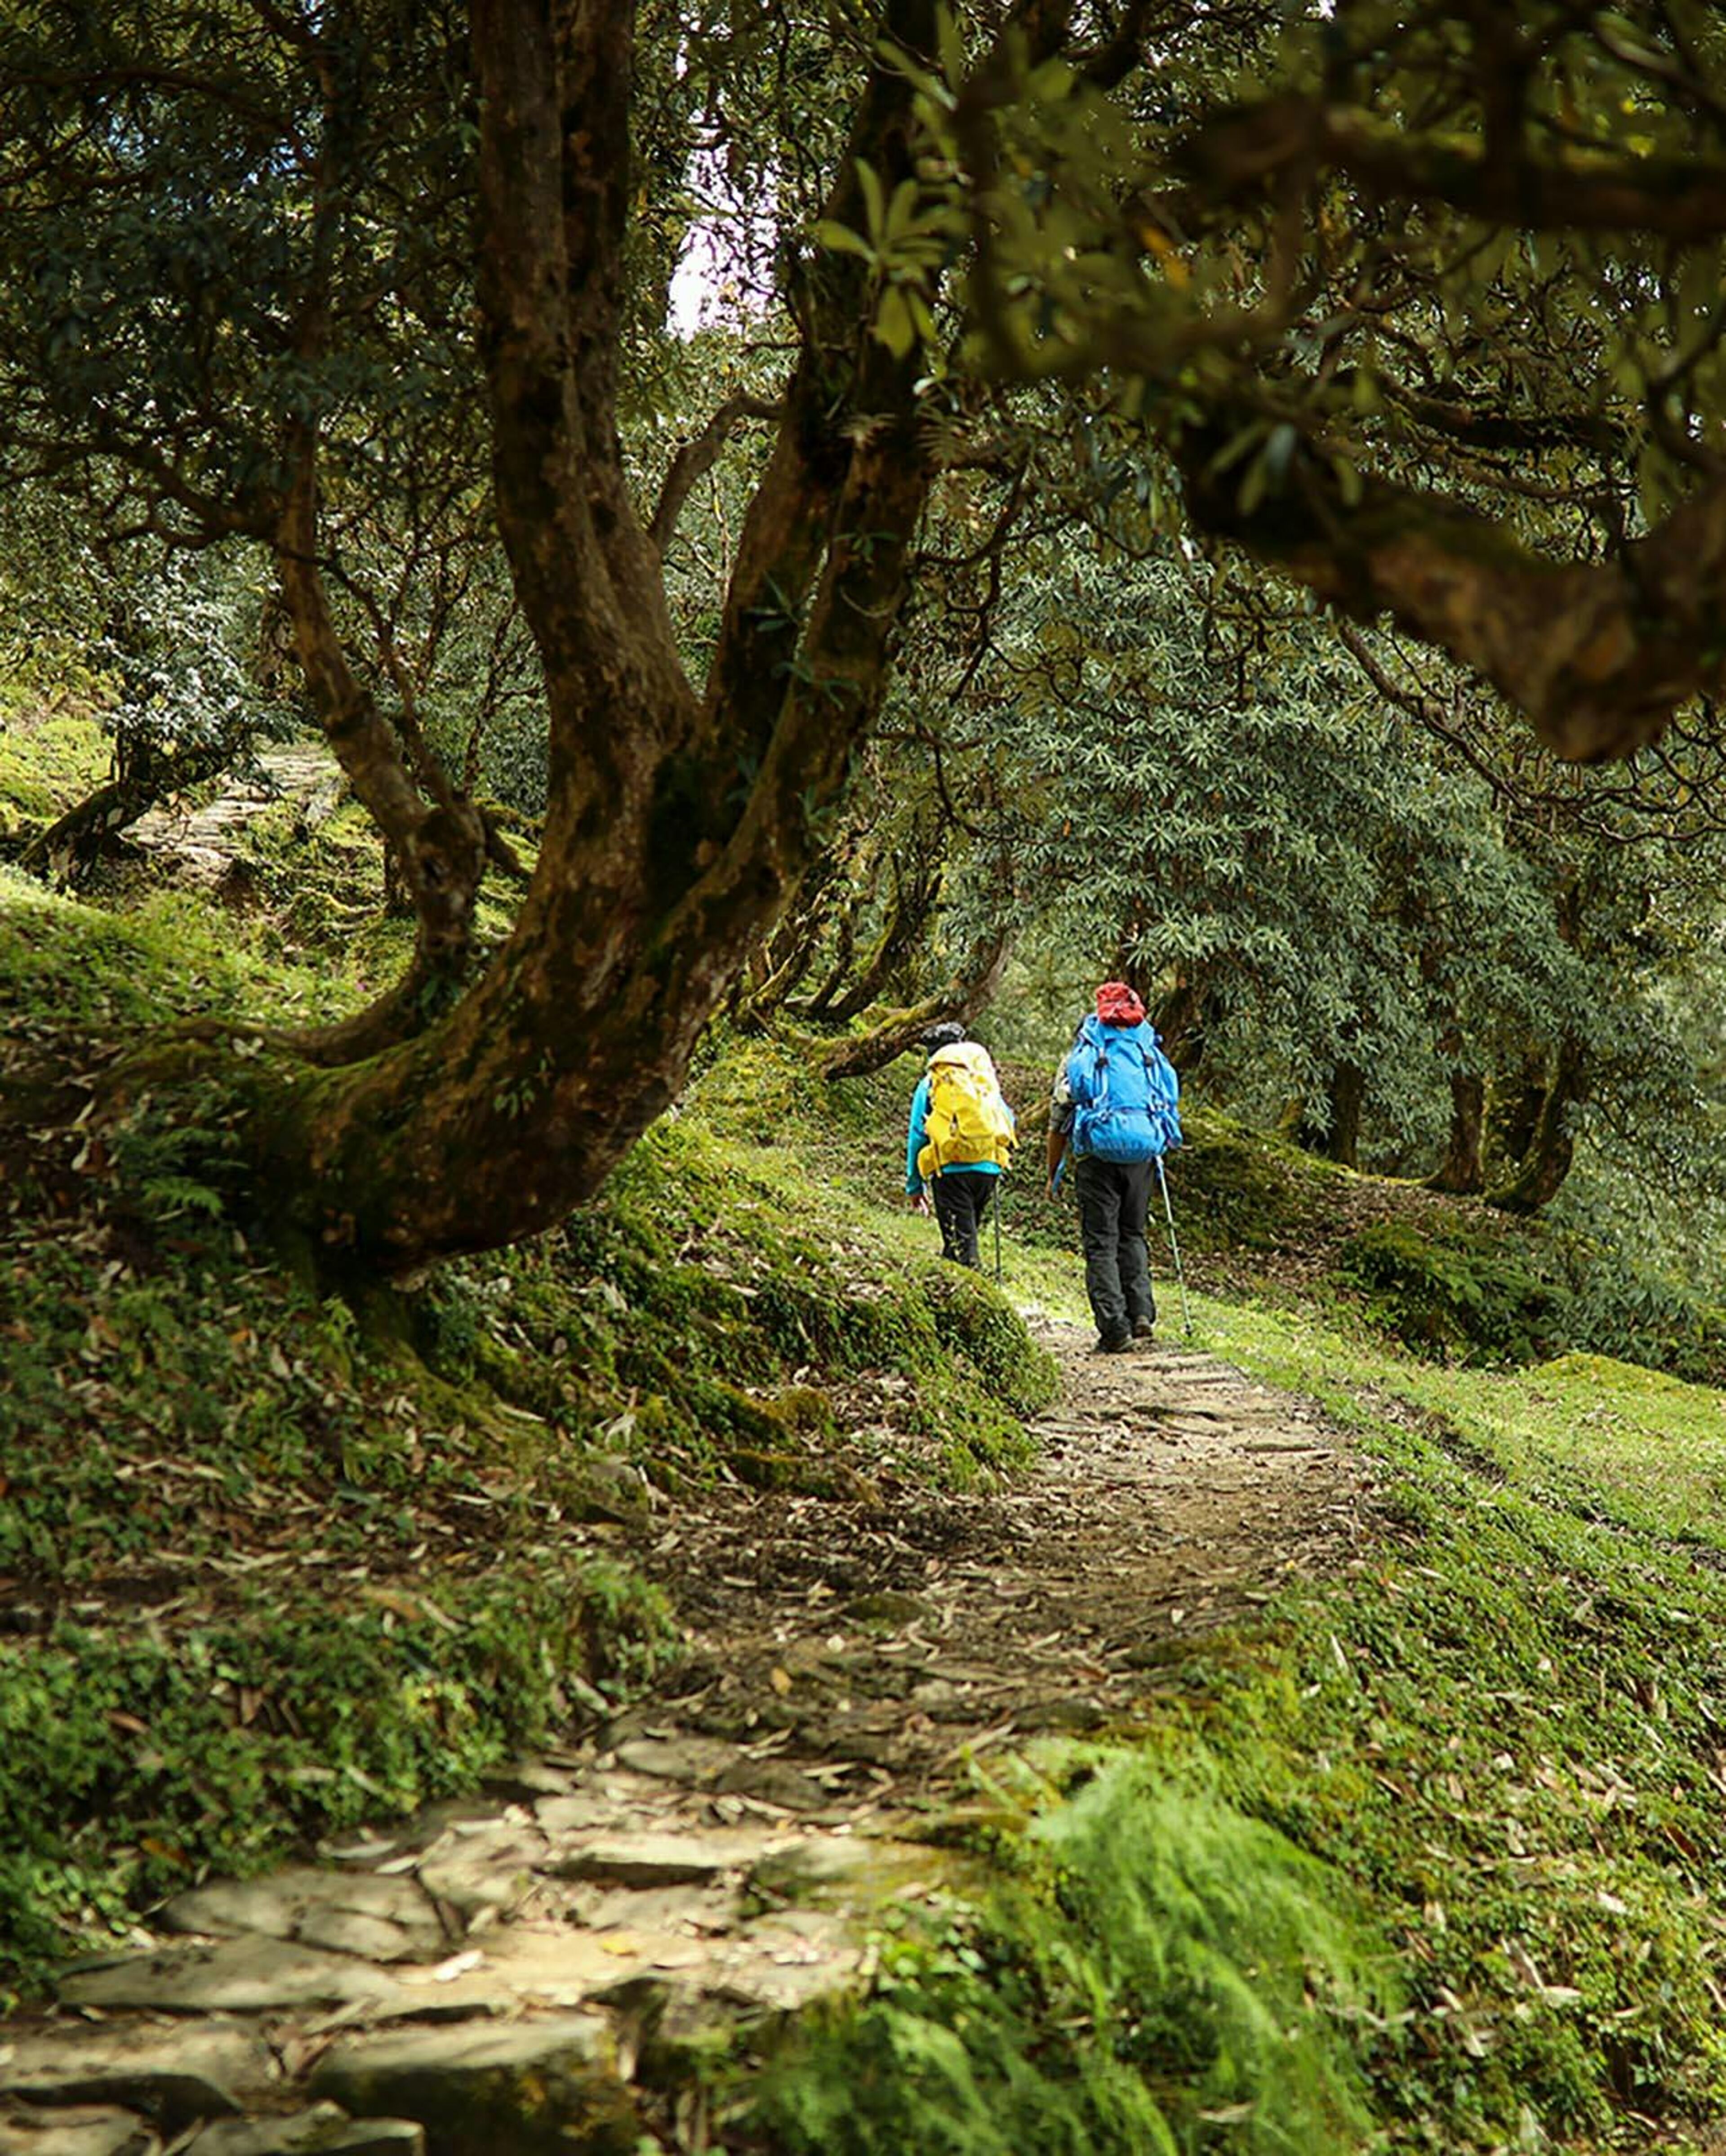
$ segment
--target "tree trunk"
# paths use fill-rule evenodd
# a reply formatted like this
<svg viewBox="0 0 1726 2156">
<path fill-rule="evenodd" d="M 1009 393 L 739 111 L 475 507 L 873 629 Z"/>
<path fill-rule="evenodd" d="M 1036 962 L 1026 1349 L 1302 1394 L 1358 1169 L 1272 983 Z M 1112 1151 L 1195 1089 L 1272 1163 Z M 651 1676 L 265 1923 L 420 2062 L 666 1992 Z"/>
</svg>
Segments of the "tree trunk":
<svg viewBox="0 0 1726 2156">
<path fill-rule="evenodd" d="M 633 18 L 627 0 L 475 0 L 474 41 L 480 94 L 479 301 L 492 408 L 499 526 L 545 677 L 551 732 L 547 809 L 539 863 L 510 937 L 481 979 L 432 1028 L 354 1068 L 296 1073 L 258 1102 L 257 1145 L 292 1220 L 335 1255 L 389 1273 L 518 1240 L 551 1224 L 586 1198 L 676 1093 L 703 1030 L 751 951 L 769 932 L 817 846 L 816 817 L 842 788 L 853 752 L 878 708 L 930 464 L 916 392 L 922 355 L 894 355 L 873 333 L 867 264 L 837 252 L 816 256 L 802 290 L 803 339 L 773 455 L 745 522 L 705 696 L 682 672 L 654 547 L 632 506 L 615 423 L 624 237 L 632 205 L 627 157 Z M 913 89 L 884 63 L 872 74 L 826 214 L 856 229 L 868 224 L 857 162 L 865 156 L 889 193 L 913 170 Z M 881 26 L 884 46 L 932 54 L 934 0 L 889 0 Z M 315 603 L 296 614 L 305 645 Z"/>
<path fill-rule="evenodd" d="M 1155 1024 L 1166 1055 L 1183 1079 L 1196 1068 L 1203 1055 L 1206 1007 L 1210 991 L 1209 978 L 1203 973 L 1182 968 L 1177 973 L 1175 983 L 1155 1011 Z"/>
<path fill-rule="evenodd" d="M 1496 1152 L 1512 1170 L 1521 1164 L 1528 1154 L 1551 1082 L 1551 1065 L 1547 1051 L 1523 1053 L 1503 1085 L 1494 1083 L 1489 1132 Z"/>
<path fill-rule="evenodd" d="M 889 920 L 859 973 L 842 992 L 816 1002 L 796 1015 L 822 1024 L 843 1024 L 862 1014 L 884 994 L 895 978 L 905 969 L 933 915 L 942 884 L 939 868 L 931 874 L 915 870 L 898 888 Z"/>
<path fill-rule="evenodd" d="M 1529 1214 L 1546 1205 L 1556 1195 L 1570 1170 L 1574 1155 L 1573 1109 L 1586 1097 L 1586 1060 L 1582 1044 L 1575 1035 L 1566 1035 L 1560 1042 L 1552 1078 L 1542 1101 L 1520 1168 L 1512 1182 L 1490 1195 L 1488 1202 L 1502 1210 Z"/>
<path fill-rule="evenodd" d="M 1328 1158 L 1352 1169 L 1358 1168 L 1360 1136 L 1367 1076 L 1362 1066 L 1345 1060 L 1333 1067 L 1327 1089 L 1329 1122 L 1324 1148 Z"/>
<path fill-rule="evenodd" d="M 293 1036 L 300 1052 L 314 1063 L 333 1065 L 377 1055 L 421 1029 L 458 998 L 473 967 L 473 913 L 490 850 L 485 822 L 477 807 L 452 784 L 438 758 L 408 723 L 414 768 L 410 770 L 401 734 L 387 721 L 350 663 L 330 612 L 319 556 L 315 441 L 307 432 L 298 443 L 298 463 L 276 532 L 275 553 L 280 588 L 315 713 L 346 778 L 383 834 L 387 851 L 387 904 L 416 918 L 416 946 L 407 977 L 378 1003 L 336 1024 Z"/>
<path fill-rule="evenodd" d="M 1478 1194 L 1484 1187 L 1485 1085 L 1479 1073 L 1454 1070 L 1449 1077 L 1452 1103 L 1449 1138 L 1446 1158 L 1438 1169 L 1426 1179 L 1426 1188 L 1454 1194 Z"/>
</svg>

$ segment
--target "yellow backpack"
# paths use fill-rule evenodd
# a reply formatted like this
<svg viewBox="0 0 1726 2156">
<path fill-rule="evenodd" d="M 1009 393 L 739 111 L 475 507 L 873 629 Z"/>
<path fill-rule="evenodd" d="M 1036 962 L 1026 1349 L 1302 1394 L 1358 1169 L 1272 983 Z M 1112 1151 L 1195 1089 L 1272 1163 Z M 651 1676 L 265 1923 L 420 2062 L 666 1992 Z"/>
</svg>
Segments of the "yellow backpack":
<svg viewBox="0 0 1726 2156">
<path fill-rule="evenodd" d="M 1014 1137 L 1014 1122 L 1001 1095 L 991 1060 L 981 1045 L 966 1040 L 942 1047 L 931 1056 L 929 1068 L 930 1096 L 925 1123 L 926 1141 L 918 1156 L 918 1173 L 926 1180 L 952 1166 L 972 1166 L 986 1162 L 1006 1167 Z"/>
</svg>

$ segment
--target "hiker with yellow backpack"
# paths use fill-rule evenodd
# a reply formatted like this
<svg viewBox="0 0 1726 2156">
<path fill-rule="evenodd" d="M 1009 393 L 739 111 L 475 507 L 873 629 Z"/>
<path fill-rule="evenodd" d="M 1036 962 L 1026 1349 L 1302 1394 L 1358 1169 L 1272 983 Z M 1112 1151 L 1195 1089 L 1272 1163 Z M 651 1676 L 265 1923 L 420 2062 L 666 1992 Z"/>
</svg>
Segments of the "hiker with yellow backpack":
<svg viewBox="0 0 1726 2156">
<path fill-rule="evenodd" d="M 927 1214 L 932 1206 L 940 1229 L 943 1258 L 981 1270 L 979 1232 L 998 1195 L 999 1179 L 1007 1163 L 1016 1128 L 1014 1115 L 1002 1096 L 991 1059 L 958 1022 L 943 1021 L 923 1037 L 929 1065 L 912 1097 L 907 1146 L 906 1188 L 918 1213 Z"/>
</svg>

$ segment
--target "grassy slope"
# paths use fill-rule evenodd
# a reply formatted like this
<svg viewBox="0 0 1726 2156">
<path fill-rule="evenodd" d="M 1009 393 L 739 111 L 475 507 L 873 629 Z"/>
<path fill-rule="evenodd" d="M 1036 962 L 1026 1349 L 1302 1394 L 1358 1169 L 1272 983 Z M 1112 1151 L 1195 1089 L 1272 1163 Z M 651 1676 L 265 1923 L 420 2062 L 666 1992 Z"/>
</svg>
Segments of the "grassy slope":
<svg viewBox="0 0 1726 2156">
<path fill-rule="evenodd" d="M 500 1758 L 626 1694 L 676 1646 L 665 1609 L 621 1558 L 649 1476 L 691 1502 L 715 1474 L 850 1497 L 867 1474 L 953 1483 L 1023 1455 L 1021 1413 L 1047 1396 L 1052 1376 L 992 1294 L 825 1224 L 766 1156 L 689 1116 L 668 1122 L 639 1148 L 602 1204 L 527 1249 L 444 1270 L 427 1291 L 353 1306 L 322 1298 L 223 1207 L 228 1140 L 218 1118 L 166 1121 L 147 1102 L 115 1140 L 11 1127 L 0 1142 L 0 1980 L 29 1979 L 70 1948 L 125 1930 L 129 1913 L 210 1867 L 254 1868 L 306 1838 L 474 1783 Z M 388 977 L 397 929 L 354 933 L 353 833 L 338 822 L 292 860 L 284 816 L 253 834 L 253 906 L 236 914 L 195 896 L 134 891 L 124 911 L 64 899 L 0 869 L 0 1089 L 13 1097 L 177 1013 L 327 1016 Z"/>
<path fill-rule="evenodd" d="M 1015 1416 L 1045 1382 L 991 1296 L 927 1265 L 934 1232 L 898 1203 L 897 1129 L 908 1072 L 819 1096 L 780 1052 L 734 1044 L 590 1212 L 529 1251 L 452 1270 L 415 1305 L 363 1314 L 320 1302 L 210 1214 L 211 1138 L 140 1128 L 123 1195 L 100 1159 L 8 1158 L 0 1321 L 20 1383 L 3 1436 L 0 1561 L 11 1618 L 0 1696 L 0 1898 L 28 1956 L 53 1953 L 203 1864 L 262 1861 L 289 1838 L 472 1779 L 492 1758 L 642 1672 L 663 1643 L 653 1604 L 604 1553 L 643 1467 L 689 1502 L 716 1472 L 848 1494 L 853 1478 L 963 1478 L 1015 1458 Z M 1647 2147 L 1724 2102 L 1726 1597 L 1725 1424 L 1718 1394 L 1581 1352 L 1512 1371 L 1414 1359 L 1366 1322 L 1385 1301 L 1342 1298 L 1327 1253 L 1377 1211 L 1406 1229 L 1411 1194 L 1304 1166 L 1204 1120 L 1175 1191 L 1196 1264 L 1224 1294 L 1194 1297 L 1198 1344 L 1324 1401 L 1382 1464 L 1382 1536 L 1372 1559 L 1339 1586 L 1293 1596 L 1255 1635 L 1211 1640 L 1165 1671 L 1166 1712 L 1124 1769 L 1091 1747 L 1043 1756 L 1051 1782 L 973 1808 L 1005 1881 L 1001 1907 L 930 1938 L 889 1938 L 880 1989 L 863 2014 L 786 2056 L 747 2138 L 781 2148 L 897 2149 L 930 2109 L 970 2122 L 942 2145 L 987 2153 L 1012 2090 L 1038 2147 L 1131 2150 L 1158 2145 L 1134 2090 L 1173 2077 L 1226 2090 L 1252 2029 L 1187 2010 L 1254 1962 L 1262 1880 L 1318 1857 L 1396 1952 L 1403 2003 L 1344 1980 L 1346 1945 L 1330 1955 L 1344 2064 L 1314 2068 L 1299 2133 L 1284 2105 L 1287 2058 L 1240 2071 L 1208 2123 L 1165 2092 L 1154 2110 L 1181 2147 L 1349 2146 L 1360 2126 L 1348 2061 L 1396 2148 Z M 0 896 L 0 962 L 20 1041 L 209 1004 L 332 1009 L 355 990 L 330 957 L 344 899 L 335 863 L 325 895 L 289 887 L 243 931 L 174 901 L 120 922 L 8 880 Z M 1014 1198 L 1014 1295 L 1077 1315 L 1077 1269 L 1025 1178 Z M 1215 2030 L 1175 2073 L 1145 2002 L 1186 1969 L 1182 2028 Z M 819 2099 L 836 2085 L 868 2092 L 836 2121 Z M 1242 1838 L 1242 1815 L 1283 1830 L 1274 1847 Z M 1159 1886 L 1148 1819 L 1179 1875 Z M 1089 1788 L 1103 1823 L 1057 1800 Z"/>
</svg>

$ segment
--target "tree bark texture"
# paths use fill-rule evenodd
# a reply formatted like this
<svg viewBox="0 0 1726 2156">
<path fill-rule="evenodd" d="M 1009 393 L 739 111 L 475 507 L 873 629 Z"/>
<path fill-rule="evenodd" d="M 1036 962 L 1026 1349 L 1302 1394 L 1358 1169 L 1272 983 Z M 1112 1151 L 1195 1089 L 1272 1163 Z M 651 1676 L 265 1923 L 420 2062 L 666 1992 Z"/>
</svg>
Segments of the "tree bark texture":
<svg viewBox="0 0 1726 2156">
<path fill-rule="evenodd" d="M 869 1032 L 838 1043 L 821 1059 L 822 1075 L 827 1079 L 860 1075 L 881 1068 L 920 1042 L 931 1025 L 947 1019 L 967 1024 L 990 1003 L 998 985 L 1012 947 L 1012 932 L 1002 928 L 983 940 L 943 988 L 915 1006 L 894 1014 Z"/>
<path fill-rule="evenodd" d="M 1352 1169 L 1358 1168 L 1360 1132 L 1367 1074 L 1359 1064 L 1344 1061 L 1333 1066 L 1327 1087 L 1328 1124 L 1324 1150 L 1329 1158 Z"/>
<path fill-rule="evenodd" d="M 1451 1116 L 1446 1159 L 1427 1180 L 1428 1188 L 1458 1195 L 1478 1194 L 1484 1187 L 1485 1085 L 1481 1075 L 1472 1070 L 1453 1070 L 1450 1077 Z"/>
<path fill-rule="evenodd" d="M 801 1019 L 818 1024 L 844 1024 L 859 1016 L 885 995 L 919 947 L 939 899 L 942 880 L 941 866 L 915 863 L 897 885 L 889 916 L 872 951 L 848 983 L 848 967 L 830 977 L 819 994 L 794 1014 Z"/>
<path fill-rule="evenodd" d="M 1155 1022 L 1165 1054 L 1183 1079 L 1196 1070 L 1202 1058 L 1206 1022 L 1212 985 L 1208 973 L 1183 967 L 1178 970 L 1174 983 L 1155 1009 Z"/>
<path fill-rule="evenodd" d="M 921 361 L 894 358 L 872 334 L 866 265 L 838 255 L 817 258 L 801 310 L 804 335 L 768 471 L 748 515 L 707 689 L 698 694 L 678 659 L 654 542 L 631 503 L 615 418 L 633 15 L 625 0 L 475 0 L 472 20 L 480 106 L 479 304 L 492 408 L 498 517 L 518 598 L 543 667 L 551 726 L 548 799 L 540 860 L 509 941 L 464 999 L 428 1029 L 356 1067 L 298 1075 L 264 1142 L 297 1179 L 289 1207 L 325 1244 L 387 1271 L 516 1240 L 553 1223 L 586 1197 L 673 1097 L 709 1017 L 796 886 L 883 688 L 910 540 L 930 480 L 914 388 Z M 870 79 L 827 214 L 862 224 L 856 157 L 867 154 L 890 189 L 910 168 L 911 91 L 884 66 Z M 302 587 L 301 644 L 361 744 L 373 716 L 334 667 Z M 892 0 L 881 27 L 895 44 L 927 53 L 933 45 L 932 0 Z"/>
<path fill-rule="evenodd" d="M 1586 1097 L 1588 1062 L 1584 1044 L 1575 1035 L 1566 1034 L 1560 1044 L 1550 1081 L 1541 1101 L 1529 1140 L 1518 1173 L 1509 1183 L 1490 1194 L 1488 1202 L 1498 1209 L 1519 1214 L 1533 1214 L 1550 1202 L 1563 1185 L 1575 1156 L 1574 1108 Z"/>
</svg>

